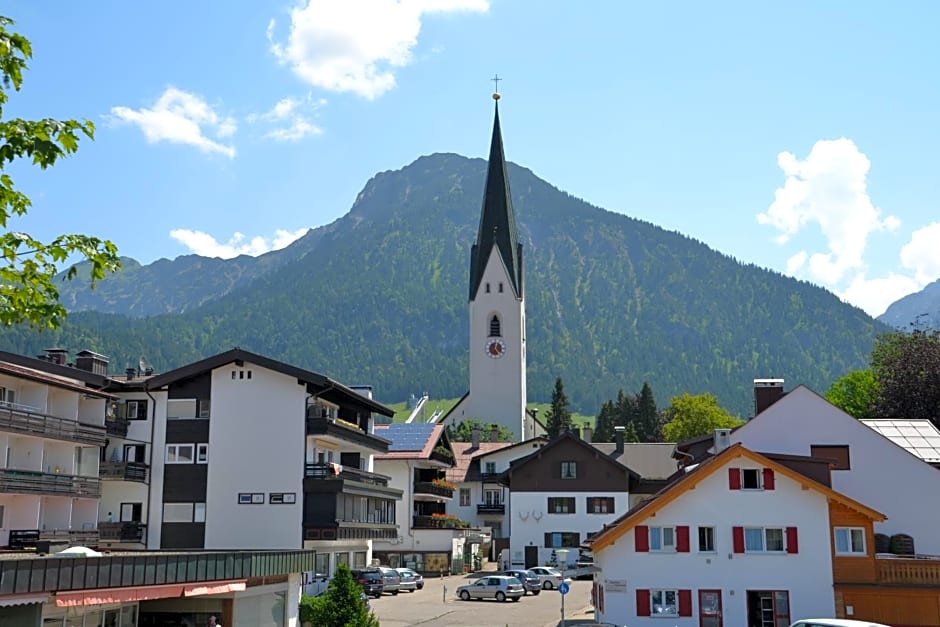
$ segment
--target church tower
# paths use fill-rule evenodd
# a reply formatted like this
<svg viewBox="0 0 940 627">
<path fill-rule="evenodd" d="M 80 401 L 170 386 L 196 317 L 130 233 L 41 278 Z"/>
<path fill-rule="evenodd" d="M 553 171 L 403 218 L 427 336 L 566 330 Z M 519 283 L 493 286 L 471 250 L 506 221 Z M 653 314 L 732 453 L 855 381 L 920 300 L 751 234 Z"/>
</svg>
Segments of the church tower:
<svg viewBox="0 0 940 627">
<path fill-rule="evenodd" d="M 532 429 L 525 426 L 531 421 L 526 415 L 526 334 L 523 250 L 518 238 L 502 141 L 498 107 L 499 93 L 494 93 L 495 113 L 486 180 L 478 233 L 471 250 L 469 281 L 470 362 L 469 367 L 470 391 L 459 408 L 464 418 L 478 418 L 487 423 L 495 423 L 512 430 L 515 442 L 532 436 Z"/>
</svg>

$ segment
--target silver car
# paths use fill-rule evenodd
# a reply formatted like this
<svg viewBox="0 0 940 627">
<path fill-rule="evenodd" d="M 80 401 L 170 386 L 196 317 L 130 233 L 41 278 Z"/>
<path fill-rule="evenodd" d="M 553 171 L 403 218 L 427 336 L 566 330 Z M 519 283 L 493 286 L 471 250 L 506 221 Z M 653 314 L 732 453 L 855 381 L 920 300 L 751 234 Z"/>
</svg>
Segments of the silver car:
<svg viewBox="0 0 940 627">
<path fill-rule="evenodd" d="M 475 583 L 459 586 L 456 591 L 457 596 L 462 600 L 467 601 L 471 599 L 494 599 L 501 602 L 511 599 L 517 602 L 524 594 L 523 584 L 516 577 L 500 576 L 488 576 L 479 578 Z"/>
<path fill-rule="evenodd" d="M 399 590 L 404 591 L 415 592 L 418 588 L 418 581 L 413 572 L 407 569 L 394 569 L 399 573 L 400 581 Z"/>
<path fill-rule="evenodd" d="M 540 567 L 535 567 L 531 568 L 528 570 L 538 576 L 542 587 L 542 589 L 548 590 L 553 589 L 557 589 L 562 582 L 562 576 L 560 571 L 549 567 Z"/>
<path fill-rule="evenodd" d="M 408 568 L 397 568 L 397 570 L 401 576 L 404 582 L 406 575 L 410 575 L 413 579 L 415 584 L 415 588 L 419 590 L 423 589 L 424 585 L 424 580 L 423 576 L 412 569 Z"/>
</svg>

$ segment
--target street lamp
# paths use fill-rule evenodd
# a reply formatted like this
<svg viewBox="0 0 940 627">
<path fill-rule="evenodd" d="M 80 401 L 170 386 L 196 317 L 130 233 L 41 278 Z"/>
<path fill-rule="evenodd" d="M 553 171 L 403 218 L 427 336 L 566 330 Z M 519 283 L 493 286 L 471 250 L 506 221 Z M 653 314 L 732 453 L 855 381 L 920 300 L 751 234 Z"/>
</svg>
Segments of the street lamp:
<svg viewBox="0 0 940 627">
<path fill-rule="evenodd" d="M 561 570 L 561 577 L 562 581 L 559 587 L 559 590 L 561 594 L 561 627 L 566 627 L 565 606 L 566 591 L 563 587 L 566 585 L 565 574 L 565 570 L 567 559 L 568 549 L 559 549 L 555 551 L 560 562 Z"/>
</svg>

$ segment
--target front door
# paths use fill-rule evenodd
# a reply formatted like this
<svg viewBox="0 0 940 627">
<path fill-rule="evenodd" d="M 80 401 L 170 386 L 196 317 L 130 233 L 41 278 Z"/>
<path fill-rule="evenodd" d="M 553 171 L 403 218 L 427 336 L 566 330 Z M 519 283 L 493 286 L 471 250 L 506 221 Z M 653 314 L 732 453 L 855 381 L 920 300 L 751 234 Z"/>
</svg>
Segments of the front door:
<svg viewBox="0 0 940 627">
<path fill-rule="evenodd" d="M 525 547 L 525 552 L 524 556 L 525 562 L 525 568 L 528 569 L 539 565 L 538 561 L 538 547 L 533 545 L 529 545 Z"/>
<path fill-rule="evenodd" d="M 722 605 L 721 590 L 699 590 L 699 601 L 700 627 L 722 627 Z"/>
</svg>

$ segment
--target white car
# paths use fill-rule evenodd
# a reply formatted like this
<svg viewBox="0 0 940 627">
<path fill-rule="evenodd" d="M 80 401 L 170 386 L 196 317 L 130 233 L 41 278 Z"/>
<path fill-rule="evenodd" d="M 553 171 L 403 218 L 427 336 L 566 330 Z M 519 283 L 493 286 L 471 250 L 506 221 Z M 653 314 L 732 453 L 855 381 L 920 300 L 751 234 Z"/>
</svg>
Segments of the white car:
<svg viewBox="0 0 940 627">
<path fill-rule="evenodd" d="M 889 626 L 879 623 L 849 619 L 825 618 L 815 618 L 813 619 L 803 619 L 795 622 L 789 627 L 889 627 Z"/>
<path fill-rule="evenodd" d="M 494 599 L 501 602 L 511 599 L 517 602 L 524 594 L 523 584 L 516 577 L 500 576 L 487 576 L 479 578 L 475 583 L 459 586 L 456 591 L 456 595 L 463 601 L 468 601 L 472 599 Z"/>
<path fill-rule="evenodd" d="M 546 590 L 557 589 L 562 582 L 562 576 L 559 570 L 549 567 L 532 567 L 534 568 L 527 569 L 538 576 L 541 583 L 542 588 Z"/>
</svg>

